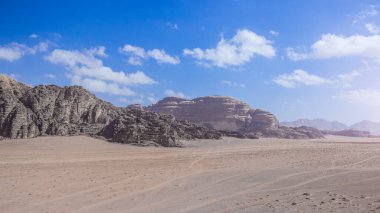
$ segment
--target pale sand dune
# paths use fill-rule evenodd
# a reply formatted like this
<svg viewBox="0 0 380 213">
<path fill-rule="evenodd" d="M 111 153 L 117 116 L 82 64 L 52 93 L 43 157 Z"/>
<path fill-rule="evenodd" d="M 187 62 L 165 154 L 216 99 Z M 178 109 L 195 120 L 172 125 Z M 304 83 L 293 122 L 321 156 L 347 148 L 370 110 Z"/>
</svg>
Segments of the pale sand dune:
<svg viewBox="0 0 380 213">
<path fill-rule="evenodd" d="M 83 136 L 77 137 L 44 137 L 33 139 L 4 141 L 0 141 L 0 212 L 229 212 L 380 212 L 380 139 L 333 137 L 323 139 L 303 141 L 270 139 L 250 140 L 242 140 L 230 138 L 215 141 L 207 140 L 185 142 L 187 148 L 165 148 L 143 147 L 109 143 Z"/>
</svg>

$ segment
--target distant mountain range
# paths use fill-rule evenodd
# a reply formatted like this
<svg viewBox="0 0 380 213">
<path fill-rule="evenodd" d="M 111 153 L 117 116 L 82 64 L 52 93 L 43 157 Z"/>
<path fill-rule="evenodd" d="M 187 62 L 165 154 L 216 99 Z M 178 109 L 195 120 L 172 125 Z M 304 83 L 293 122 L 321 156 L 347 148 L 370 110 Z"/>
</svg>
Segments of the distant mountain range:
<svg viewBox="0 0 380 213">
<path fill-rule="evenodd" d="M 359 130 L 363 131 L 367 131 L 369 132 L 373 135 L 380 135 L 380 123 L 373 122 L 371 121 L 365 120 L 360 122 L 359 122 L 350 126 L 351 129 Z"/>
<path fill-rule="evenodd" d="M 336 121 L 330 121 L 322 119 L 298 119 L 298 120 L 291 122 L 281 122 L 282 125 L 290 127 L 294 127 L 307 126 L 316 128 L 320 130 L 331 130 L 336 131 L 352 129 L 357 130 L 363 131 L 367 131 L 376 136 L 380 135 L 380 123 L 378 123 L 366 120 L 361 121 L 350 126 L 347 125 L 343 123 Z"/>
<path fill-rule="evenodd" d="M 342 130 L 350 128 L 346 125 L 340 122 L 336 121 L 329 121 L 322 119 L 298 119 L 298 120 L 291 122 L 282 122 L 281 124 L 285 126 L 292 127 L 294 127 L 307 126 L 316 128 L 320 130 Z"/>
</svg>

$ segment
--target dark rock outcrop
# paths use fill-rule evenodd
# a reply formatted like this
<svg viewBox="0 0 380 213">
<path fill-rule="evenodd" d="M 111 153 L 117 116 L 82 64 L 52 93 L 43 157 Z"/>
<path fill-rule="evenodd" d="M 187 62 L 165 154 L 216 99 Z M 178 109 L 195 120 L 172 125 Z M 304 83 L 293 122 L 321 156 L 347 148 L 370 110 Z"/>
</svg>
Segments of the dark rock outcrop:
<svg viewBox="0 0 380 213">
<path fill-rule="evenodd" d="M 188 120 L 198 124 L 207 126 L 224 131 L 224 134 L 229 135 L 233 135 L 237 137 L 252 137 L 250 138 L 263 137 L 290 138 L 298 139 L 317 138 L 323 138 L 322 133 L 318 130 L 313 128 L 303 127 L 292 128 L 290 127 L 281 126 L 276 118 L 272 113 L 258 109 L 252 109 L 248 104 L 230 97 L 220 96 L 207 96 L 190 100 L 172 97 L 168 97 L 147 108 L 149 110 L 154 112 L 173 115 L 180 120 Z"/>
<path fill-rule="evenodd" d="M 4 75 L 0 75 L 0 137 L 7 138 L 29 138 L 46 135 L 73 135 L 84 134 L 93 136 L 98 135 L 115 142 L 139 144 L 153 144 L 165 146 L 180 146 L 179 139 L 211 138 L 214 139 L 221 137 L 221 133 L 206 127 L 202 127 L 185 121 L 177 121 L 173 116 L 160 114 L 147 111 L 139 106 L 133 106 L 126 108 L 116 107 L 109 103 L 101 100 L 97 98 L 91 93 L 79 86 L 60 87 L 53 85 L 44 85 L 33 87 L 20 83 Z"/>
</svg>

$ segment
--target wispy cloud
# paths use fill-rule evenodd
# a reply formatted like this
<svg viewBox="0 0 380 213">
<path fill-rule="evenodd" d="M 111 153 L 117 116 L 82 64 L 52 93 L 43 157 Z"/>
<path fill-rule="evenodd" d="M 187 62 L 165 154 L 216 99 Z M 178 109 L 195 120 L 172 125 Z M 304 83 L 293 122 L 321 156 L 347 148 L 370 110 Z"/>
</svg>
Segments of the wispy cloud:
<svg viewBox="0 0 380 213">
<path fill-rule="evenodd" d="M 176 56 L 171 56 L 164 51 L 164 50 L 157 49 L 147 50 L 147 52 L 144 48 L 135 46 L 128 44 L 127 44 L 120 48 L 119 47 L 119 51 L 124 54 L 129 56 L 128 60 L 128 64 L 129 63 L 133 65 L 142 65 L 144 60 L 151 58 L 157 61 L 157 63 L 162 64 L 166 63 L 171 64 L 179 64 L 180 62 L 179 58 Z"/>
<path fill-rule="evenodd" d="M 282 74 L 276 77 L 273 81 L 277 84 L 283 87 L 288 88 L 294 88 L 301 85 L 308 86 L 312 86 L 329 84 L 335 87 L 342 87 L 344 88 L 351 87 L 351 83 L 358 77 L 362 76 L 362 72 L 357 70 L 345 73 L 340 74 L 334 78 L 326 78 L 312 74 L 301 69 L 297 69 L 290 73 Z"/>
<path fill-rule="evenodd" d="M 291 73 L 287 74 L 282 74 L 275 78 L 273 81 L 277 84 L 283 87 L 288 88 L 294 88 L 301 85 L 317 85 L 328 84 L 332 82 L 331 80 L 315 75 L 309 73 L 303 70 L 297 69 L 299 70 L 295 70 Z"/>
<path fill-rule="evenodd" d="M 38 35 L 33 33 L 34 34 L 29 35 L 29 38 L 35 39 L 39 37 Z"/>
<path fill-rule="evenodd" d="M 169 22 L 167 22 L 166 25 L 167 26 L 171 29 L 174 30 L 178 30 L 179 28 L 179 26 L 177 24 Z"/>
<path fill-rule="evenodd" d="M 276 31 L 272 30 L 270 30 L 269 33 L 274 36 L 278 36 L 280 33 Z"/>
<path fill-rule="evenodd" d="M 180 92 L 176 92 L 172 90 L 168 89 L 169 90 L 165 90 L 164 95 L 167 97 L 173 97 L 184 98 L 184 99 L 188 98 L 184 93 Z"/>
<path fill-rule="evenodd" d="M 367 19 L 369 17 L 373 17 L 378 15 L 379 13 L 377 9 L 379 7 L 375 5 L 369 5 L 366 9 L 358 13 L 354 18 L 352 22 L 354 24 L 356 24 L 362 21 Z"/>
<path fill-rule="evenodd" d="M 371 33 L 375 34 L 379 34 L 380 32 L 380 27 L 377 25 L 373 23 L 367 23 L 365 26 L 366 29 Z"/>
<path fill-rule="evenodd" d="M 238 30 L 233 38 L 227 40 L 222 37 L 220 41 L 217 44 L 215 48 L 205 49 L 198 48 L 190 49 L 184 49 L 182 53 L 186 56 L 191 56 L 197 59 L 198 63 L 208 66 L 215 66 L 225 68 L 229 66 L 237 66 L 242 65 L 250 61 L 255 55 L 262 56 L 268 58 L 273 58 L 276 54 L 275 48 L 272 46 L 272 42 L 268 40 L 264 37 L 257 34 L 247 29 Z"/>
<path fill-rule="evenodd" d="M 33 55 L 39 52 L 44 52 L 48 50 L 49 45 L 50 41 L 45 41 L 37 44 L 31 47 L 27 46 L 28 45 L 20 44 L 15 42 L 8 44 L 4 46 L 0 46 L 0 60 L 5 60 L 11 62 L 15 61 L 21 58 L 26 55 Z"/>
</svg>

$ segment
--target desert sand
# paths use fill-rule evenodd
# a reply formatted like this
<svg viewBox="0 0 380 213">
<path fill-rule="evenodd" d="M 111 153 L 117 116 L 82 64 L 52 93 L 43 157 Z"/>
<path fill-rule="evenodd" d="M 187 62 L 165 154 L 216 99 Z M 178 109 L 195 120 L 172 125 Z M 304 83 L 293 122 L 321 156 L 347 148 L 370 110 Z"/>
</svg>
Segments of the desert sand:
<svg viewBox="0 0 380 213">
<path fill-rule="evenodd" d="M 226 138 L 219 140 L 207 140 L 185 141 L 186 148 L 139 147 L 128 145 L 111 143 L 83 136 L 73 137 L 42 137 L 33 139 L 0 141 L 0 212 L 7 212 L 234 212 L 380 212 L 380 138 L 353 138 L 329 136 L 325 139 L 303 140 L 261 139 L 257 140 Z"/>
</svg>

